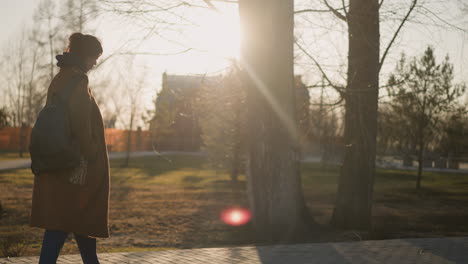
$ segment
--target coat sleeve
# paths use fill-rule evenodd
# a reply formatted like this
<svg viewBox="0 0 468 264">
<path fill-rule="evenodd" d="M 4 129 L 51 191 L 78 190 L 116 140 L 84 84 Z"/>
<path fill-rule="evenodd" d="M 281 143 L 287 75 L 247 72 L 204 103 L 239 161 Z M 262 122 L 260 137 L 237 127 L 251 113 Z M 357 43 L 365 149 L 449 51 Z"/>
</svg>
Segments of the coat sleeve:
<svg viewBox="0 0 468 264">
<path fill-rule="evenodd" d="M 73 90 L 70 97 L 69 106 L 69 113 L 71 130 L 74 137 L 78 138 L 79 143 L 81 152 L 84 157 L 89 160 L 94 158 L 96 154 L 97 150 L 96 144 L 94 144 L 91 122 L 91 108 L 92 106 L 91 95 L 88 89 L 88 82 L 87 78 L 83 78 L 77 85 Z"/>
</svg>

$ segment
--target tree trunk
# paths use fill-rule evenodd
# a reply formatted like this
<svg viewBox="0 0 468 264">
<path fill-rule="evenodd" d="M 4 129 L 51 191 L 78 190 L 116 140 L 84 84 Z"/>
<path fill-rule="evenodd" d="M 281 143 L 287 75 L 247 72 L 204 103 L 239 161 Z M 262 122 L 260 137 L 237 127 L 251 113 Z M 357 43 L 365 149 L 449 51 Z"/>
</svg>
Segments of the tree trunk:
<svg viewBox="0 0 468 264">
<path fill-rule="evenodd" d="M 235 125 L 234 130 L 234 134 L 233 139 L 234 143 L 232 156 L 233 156 L 231 163 L 231 179 L 233 184 L 237 185 L 237 183 L 240 167 L 241 162 L 242 140 L 244 140 L 240 137 L 242 136 L 241 130 L 242 128 L 240 120 L 240 114 L 238 109 L 235 115 L 234 123 Z"/>
<path fill-rule="evenodd" d="M 332 222 L 336 227 L 347 229 L 369 230 L 371 226 L 371 214 L 375 168 L 376 148 L 377 118 L 379 71 L 379 13 L 377 0 L 351 0 L 347 18 L 349 35 L 348 80 L 345 98 L 345 127 L 344 134 L 345 146 L 343 166 L 340 173 L 336 205 L 333 213 Z"/>
<path fill-rule="evenodd" d="M 413 167 L 411 166 L 413 166 L 413 157 L 412 159 L 411 155 L 407 154 L 404 154 L 403 161 L 403 166 Z"/>
<path fill-rule="evenodd" d="M 19 157 L 22 158 L 25 151 L 26 132 L 26 126 L 24 122 L 21 125 L 20 129 L 19 148 Z"/>
<path fill-rule="evenodd" d="M 274 242 L 294 241 L 304 235 L 309 223 L 306 207 L 302 193 L 299 166 L 298 132 L 295 110 L 295 98 L 293 64 L 293 0 L 239 0 L 239 10 L 243 39 L 241 46 L 242 54 L 242 63 L 247 91 L 248 128 L 247 133 L 248 158 L 247 167 L 247 186 L 250 208 L 252 212 L 252 221 L 258 240 Z"/>
<path fill-rule="evenodd" d="M 416 188 L 419 190 L 421 186 L 422 171 L 424 160 L 424 146 L 423 142 L 419 142 L 418 159 L 418 168 L 417 175 Z M 422 138 L 422 137 L 423 136 L 419 137 Z"/>
<path fill-rule="evenodd" d="M 54 69 L 55 65 L 54 60 L 54 55 L 53 38 L 51 24 L 51 17 L 49 14 L 48 21 L 48 33 L 49 33 L 48 37 L 49 43 L 50 61 L 49 68 L 50 66 L 50 81 L 52 81 L 54 77 Z"/>
<path fill-rule="evenodd" d="M 233 156 L 231 164 L 231 180 L 233 184 L 236 184 L 238 179 L 240 163 L 240 146 L 238 142 L 236 142 L 233 150 Z"/>
<path fill-rule="evenodd" d="M 133 124 L 134 116 L 133 112 L 130 117 L 130 124 L 127 136 L 127 142 L 126 155 L 124 163 L 122 166 L 124 167 L 128 167 L 130 158 L 131 146 L 131 139 Z"/>
<path fill-rule="evenodd" d="M 448 159 L 448 168 L 450 169 L 454 169 L 458 170 L 459 168 L 459 161 L 454 157 L 455 155 L 451 152 L 450 154 L 449 152 Z"/>
</svg>

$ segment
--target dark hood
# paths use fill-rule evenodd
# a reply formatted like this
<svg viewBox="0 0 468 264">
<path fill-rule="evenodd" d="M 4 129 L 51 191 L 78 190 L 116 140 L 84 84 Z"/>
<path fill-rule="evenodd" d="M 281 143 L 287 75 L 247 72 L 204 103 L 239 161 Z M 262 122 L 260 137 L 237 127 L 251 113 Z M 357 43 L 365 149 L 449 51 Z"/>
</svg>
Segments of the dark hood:
<svg viewBox="0 0 468 264">
<path fill-rule="evenodd" d="M 64 52 L 63 54 L 55 56 L 58 62 L 57 61 L 57 66 L 61 68 L 72 67 L 77 67 L 82 70 L 85 71 L 85 65 L 83 60 L 78 56 L 74 54 L 68 52 Z"/>
</svg>

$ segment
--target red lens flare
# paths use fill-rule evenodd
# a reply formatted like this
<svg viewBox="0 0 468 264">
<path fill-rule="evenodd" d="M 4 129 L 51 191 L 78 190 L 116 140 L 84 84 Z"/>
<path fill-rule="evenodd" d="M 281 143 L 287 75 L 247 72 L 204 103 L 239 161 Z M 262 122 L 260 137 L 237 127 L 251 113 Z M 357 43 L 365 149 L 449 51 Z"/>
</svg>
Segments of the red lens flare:
<svg viewBox="0 0 468 264">
<path fill-rule="evenodd" d="M 246 224 L 250 219 L 251 215 L 249 210 L 239 207 L 233 207 L 235 208 L 230 208 L 226 209 L 221 212 L 221 217 L 222 221 L 229 225 L 236 226 L 238 226 Z"/>
</svg>

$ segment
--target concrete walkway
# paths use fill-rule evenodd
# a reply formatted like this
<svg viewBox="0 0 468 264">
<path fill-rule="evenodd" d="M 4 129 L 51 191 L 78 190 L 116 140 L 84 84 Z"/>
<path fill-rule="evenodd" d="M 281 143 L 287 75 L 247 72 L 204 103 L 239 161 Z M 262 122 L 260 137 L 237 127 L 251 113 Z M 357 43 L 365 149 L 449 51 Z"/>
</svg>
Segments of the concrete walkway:
<svg viewBox="0 0 468 264">
<path fill-rule="evenodd" d="M 30 160 L 29 158 L 27 159 L 18 159 L 4 160 L 0 161 L 0 172 L 2 171 L 13 170 L 11 169 L 29 168 L 30 166 Z"/>
<path fill-rule="evenodd" d="M 417 171 L 418 168 L 415 166 L 403 166 L 400 161 L 397 162 L 393 160 L 376 160 L 376 168 L 390 169 L 408 171 Z M 428 172 L 426 171 L 437 172 L 442 172 L 455 173 L 468 174 L 468 168 L 465 163 L 462 168 L 456 169 L 451 169 L 445 168 L 447 169 L 431 168 L 423 168 L 423 171 Z M 321 162 L 321 158 L 317 156 L 305 156 L 302 160 L 302 162 L 306 162 L 317 163 Z M 335 161 L 337 160 L 327 163 L 333 165 L 342 165 L 342 161 Z"/>
<path fill-rule="evenodd" d="M 108 253 L 98 254 L 102 264 L 129 263 L 147 264 L 151 263 L 160 264 L 164 263 L 185 264 L 222 264 L 226 263 L 253 264 L 359 264 L 419 264 L 440 264 L 453 263 L 468 264 L 468 237 L 451 238 L 406 239 L 332 243 L 301 244 L 287 245 L 235 247 L 227 248 L 208 248 L 179 250 L 119 253 Z M 22 257 L 20 258 L 0 259 L 0 264 L 38 263 L 38 257 Z M 79 255 L 60 256 L 58 262 L 63 264 L 82 263 Z"/>
<path fill-rule="evenodd" d="M 206 153 L 200 152 L 167 151 L 164 152 L 146 151 L 142 151 L 138 152 L 132 152 L 130 156 L 132 157 L 153 156 L 158 156 L 164 159 L 168 155 L 190 155 L 201 156 L 206 155 Z M 22 168 L 30 168 L 30 159 L 28 158 L 26 159 L 22 159 L 0 160 L 0 172 L 3 171 Z M 417 170 L 417 167 L 406 167 L 396 163 L 392 162 L 388 162 L 382 163 L 377 162 L 376 166 L 380 168 L 403 170 Z M 461 168 L 457 170 L 450 169 L 446 169 L 424 168 L 424 171 L 446 172 L 457 173 L 464 173 L 468 174 L 468 168 Z M 307 162 L 317 163 L 321 161 L 320 157 L 316 156 L 307 156 L 302 159 L 302 162 Z M 109 152 L 109 158 L 112 159 L 124 158 L 126 154 L 125 152 Z M 341 163 L 337 161 L 330 163 L 336 165 L 341 165 Z"/>
<path fill-rule="evenodd" d="M 30 158 L 26 158 L 22 159 L 0 160 L 0 172 L 14 169 L 29 168 L 31 163 Z M 176 155 L 180 154 L 187 155 L 195 155 L 197 156 L 206 154 L 199 152 L 189 152 L 169 151 L 165 152 L 143 151 L 140 152 L 131 152 L 130 157 L 154 156 L 161 156 L 163 157 L 167 155 Z M 109 152 L 109 158 L 112 159 L 124 158 L 127 154 L 124 152 Z"/>
</svg>

